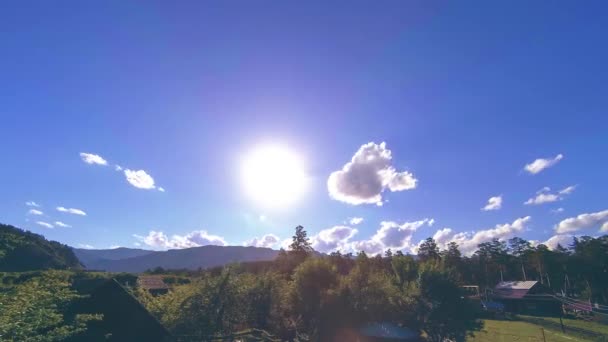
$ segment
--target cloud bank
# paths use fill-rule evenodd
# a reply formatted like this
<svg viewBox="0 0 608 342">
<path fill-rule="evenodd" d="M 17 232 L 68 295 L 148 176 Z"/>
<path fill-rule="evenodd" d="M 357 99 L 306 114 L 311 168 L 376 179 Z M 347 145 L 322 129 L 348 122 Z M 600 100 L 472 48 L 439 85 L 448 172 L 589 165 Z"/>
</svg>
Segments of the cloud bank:
<svg viewBox="0 0 608 342">
<path fill-rule="evenodd" d="M 149 232 L 147 236 L 143 236 L 135 234 L 132 236 L 134 237 L 147 245 L 154 248 L 161 249 L 179 249 L 211 245 L 225 246 L 227 243 L 222 237 L 210 234 L 204 230 L 193 231 L 188 234 L 183 236 L 179 235 L 174 235 L 170 238 L 162 232 L 153 230 Z"/>
</svg>

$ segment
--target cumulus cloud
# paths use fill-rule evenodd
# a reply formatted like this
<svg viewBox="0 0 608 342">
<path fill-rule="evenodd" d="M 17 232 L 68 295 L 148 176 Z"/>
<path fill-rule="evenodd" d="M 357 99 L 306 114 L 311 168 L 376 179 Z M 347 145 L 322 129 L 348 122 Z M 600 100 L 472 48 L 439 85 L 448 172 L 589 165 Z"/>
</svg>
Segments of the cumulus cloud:
<svg viewBox="0 0 608 342">
<path fill-rule="evenodd" d="M 243 243 L 244 246 L 263 247 L 267 248 L 271 248 L 280 241 L 279 237 L 273 234 L 267 234 L 261 237 L 256 237 L 250 240 Z"/>
<path fill-rule="evenodd" d="M 481 210 L 485 211 L 496 210 L 500 209 L 502 204 L 502 195 L 498 195 L 500 196 L 495 196 L 488 199 L 488 202 Z"/>
<path fill-rule="evenodd" d="M 488 229 L 471 232 L 463 232 L 457 233 L 449 228 L 445 228 L 436 232 L 433 237 L 441 249 L 446 249 L 448 242 L 456 242 L 459 246 L 460 251 L 464 254 L 470 255 L 477 249 L 477 245 L 495 239 L 508 239 L 523 231 L 531 219 L 530 215 L 525 217 L 519 218 L 511 223 L 500 224 Z"/>
<path fill-rule="evenodd" d="M 43 212 L 39 210 L 35 209 L 30 209 L 28 212 L 28 214 L 33 215 L 43 215 Z"/>
<path fill-rule="evenodd" d="M 586 228 L 595 227 L 607 221 L 608 221 L 608 210 L 603 210 L 603 211 L 592 213 L 586 213 L 578 215 L 578 216 L 565 219 L 560 222 L 555 226 L 555 230 L 557 234 L 562 234 L 575 232 Z"/>
<path fill-rule="evenodd" d="M 72 226 L 67 224 L 66 224 L 60 221 L 55 221 L 54 224 L 59 227 L 61 227 L 68 228 Z"/>
<path fill-rule="evenodd" d="M 67 208 L 60 206 L 55 209 L 58 211 L 68 213 L 76 215 L 85 216 L 87 215 L 83 210 L 74 208 Z"/>
<path fill-rule="evenodd" d="M 193 231 L 184 236 L 174 235 L 170 238 L 162 232 L 151 230 L 147 236 L 143 236 L 134 234 L 133 237 L 134 237 L 147 245 L 155 248 L 164 249 L 178 249 L 196 247 L 208 245 L 215 245 L 224 246 L 228 244 L 226 242 L 222 237 L 210 234 L 204 230 Z"/>
<path fill-rule="evenodd" d="M 358 230 L 347 226 L 335 226 L 321 231 L 311 238 L 312 247 L 316 250 L 325 253 L 333 252 L 337 250 L 344 251 L 349 248 L 348 243 L 351 238 L 358 232 Z"/>
<path fill-rule="evenodd" d="M 563 158 L 563 154 L 559 154 L 553 158 L 540 158 L 533 161 L 532 163 L 525 165 L 524 169 L 531 174 L 537 174 L 545 169 L 549 168 L 553 166 L 559 162 Z"/>
<path fill-rule="evenodd" d="M 542 243 L 545 245 L 550 249 L 552 250 L 556 249 L 558 244 L 562 246 L 563 247 L 568 248 L 573 241 L 574 236 L 570 235 L 563 234 L 561 235 L 557 235 L 553 236 L 544 242 Z"/>
<path fill-rule="evenodd" d="M 352 225 L 357 225 L 363 222 L 364 219 L 360 217 L 354 217 L 350 219 L 349 222 Z"/>
<path fill-rule="evenodd" d="M 607 233 L 608 233 L 608 222 L 605 222 L 600 229 L 600 232 Z"/>
<path fill-rule="evenodd" d="M 36 207 L 40 207 L 40 205 L 33 201 L 28 201 L 24 203 L 26 204 L 26 206 Z"/>
<path fill-rule="evenodd" d="M 53 228 L 55 227 L 51 224 L 43 221 L 37 221 L 36 224 L 37 224 L 44 227 L 49 228 Z"/>
<path fill-rule="evenodd" d="M 416 230 L 425 225 L 430 226 L 434 223 L 433 219 L 426 218 L 422 220 L 410 222 L 405 222 L 401 224 L 393 221 L 385 221 L 381 222 L 380 227 L 372 237 L 368 240 L 354 241 L 350 244 L 350 249 L 355 252 L 360 251 L 364 251 L 370 254 L 376 254 L 381 253 L 389 248 L 393 250 L 405 250 L 414 247 L 411 243 L 412 236 Z"/>
<path fill-rule="evenodd" d="M 328 190 L 331 198 L 354 205 L 367 204 L 374 204 L 381 205 L 382 201 L 382 193 L 387 189 L 392 192 L 408 190 L 416 188 L 418 181 L 412 173 L 406 171 L 398 172 L 392 164 L 392 155 L 390 150 L 386 148 L 386 143 L 378 144 L 371 142 L 361 146 L 349 162 L 344 165 L 342 169 L 331 173 L 328 179 Z"/>
<path fill-rule="evenodd" d="M 106 165 L 108 164 L 106 160 L 100 156 L 95 154 L 87 153 L 82 152 L 84 153 L 80 153 L 80 156 L 83 161 L 88 164 Z"/>
<path fill-rule="evenodd" d="M 550 193 L 551 189 L 549 187 L 545 187 L 538 191 L 537 190 L 536 196 L 529 199 L 523 204 L 528 205 L 537 205 L 559 201 L 563 200 L 566 196 L 572 193 L 577 187 L 573 185 L 574 186 L 569 186 L 561 190 L 556 193 Z"/>
<path fill-rule="evenodd" d="M 132 185 L 137 188 L 144 189 L 155 189 L 154 179 L 148 174 L 143 170 L 135 170 L 125 169 L 124 172 L 127 181 Z"/>
</svg>

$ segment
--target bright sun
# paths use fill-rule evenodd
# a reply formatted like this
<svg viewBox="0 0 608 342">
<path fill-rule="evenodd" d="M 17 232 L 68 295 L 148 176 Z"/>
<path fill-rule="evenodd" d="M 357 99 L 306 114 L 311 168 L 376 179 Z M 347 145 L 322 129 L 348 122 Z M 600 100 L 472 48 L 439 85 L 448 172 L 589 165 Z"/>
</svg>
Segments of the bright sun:
<svg viewBox="0 0 608 342">
<path fill-rule="evenodd" d="M 276 145 L 264 145 L 256 148 L 247 154 L 242 167 L 242 176 L 245 189 L 248 195 L 259 205 L 269 208 L 282 208 L 290 206 L 302 196 L 306 190 L 308 181 L 302 160 L 295 154 L 287 148 Z"/>
</svg>

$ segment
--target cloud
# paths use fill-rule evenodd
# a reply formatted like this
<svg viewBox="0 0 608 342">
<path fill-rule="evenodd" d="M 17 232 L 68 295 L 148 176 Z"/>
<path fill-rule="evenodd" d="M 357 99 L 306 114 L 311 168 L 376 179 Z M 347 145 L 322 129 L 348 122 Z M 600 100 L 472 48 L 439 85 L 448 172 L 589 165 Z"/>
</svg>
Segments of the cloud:
<svg viewBox="0 0 608 342">
<path fill-rule="evenodd" d="M 134 242 L 133 245 L 137 247 L 140 247 L 141 245 L 142 244 L 138 242 Z"/>
<path fill-rule="evenodd" d="M 558 244 L 559 244 L 563 247 L 568 248 L 573 241 L 573 236 L 571 235 L 554 235 L 542 244 L 546 245 L 549 249 L 553 250 L 556 249 Z"/>
<path fill-rule="evenodd" d="M 581 214 L 575 217 L 568 218 L 560 222 L 555 226 L 555 230 L 557 234 L 562 234 L 574 232 L 587 228 L 598 226 L 604 222 L 608 221 L 608 210 L 592 213 L 587 213 Z"/>
<path fill-rule="evenodd" d="M 208 245 L 215 245 L 224 246 L 228 244 L 226 242 L 222 237 L 210 234 L 203 230 L 193 231 L 184 236 L 174 235 L 170 238 L 162 232 L 151 230 L 146 237 L 134 234 L 133 237 L 134 237 L 147 245 L 155 248 L 166 249 L 178 249 L 196 247 Z"/>
<path fill-rule="evenodd" d="M 488 199 L 488 202 L 481 210 L 485 211 L 496 210 L 500 209 L 502 204 L 502 195 L 498 195 L 500 196 L 495 196 Z"/>
<path fill-rule="evenodd" d="M 40 207 L 40 205 L 33 201 L 29 201 L 25 202 L 26 207 L 27 206 L 36 207 Z"/>
<path fill-rule="evenodd" d="M 55 221 L 54 224 L 59 227 L 69 228 L 72 226 L 67 224 L 66 224 L 60 221 Z"/>
<path fill-rule="evenodd" d="M 445 228 L 436 232 L 433 238 L 434 238 L 441 249 L 446 249 L 448 242 L 456 242 L 459 246 L 460 251 L 464 254 L 469 255 L 473 253 L 477 249 L 477 245 L 484 242 L 488 242 L 494 239 L 508 239 L 523 231 L 531 219 L 530 215 L 525 217 L 519 218 L 511 223 L 500 224 L 492 228 L 487 229 L 474 232 L 463 232 L 457 233 L 449 228 Z"/>
<path fill-rule="evenodd" d="M 165 189 L 162 187 L 158 187 L 157 190 L 161 192 L 165 192 Z"/>
<path fill-rule="evenodd" d="M 251 240 L 244 242 L 243 245 L 246 246 L 260 247 L 271 248 L 280 241 L 279 237 L 273 234 L 267 234 L 259 238 L 257 237 L 256 237 Z"/>
<path fill-rule="evenodd" d="M 108 248 L 110 249 L 115 249 L 120 248 L 123 246 L 117 245 L 113 245 Z"/>
<path fill-rule="evenodd" d="M 311 238 L 312 247 L 316 250 L 325 253 L 332 252 L 338 250 L 345 251 L 349 249 L 348 242 L 359 230 L 346 226 L 335 226 L 321 231 Z"/>
<path fill-rule="evenodd" d="M 123 167 L 117 164 L 115 166 L 115 171 L 122 171 L 123 169 Z"/>
<path fill-rule="evenodd" d="M 552 158 L 545 158 L 547 159 L 540 158 L 533 161 L 532 163 L 525 165 L 524 169 L 531 174 L 537 174 L 547 168 L 549 168 L 553 166 L 557 163 L 562 159 L 563 159 L 563 155 L 559 153 L 556 157 Z"/>
<path fill-rule="evenodd" d="M 79 154 L 81 158 L 85 163 L 90 164 L 104 165 L 104 166 L 108 164 L 106 160 L 100 156 L 95 154 L 85 153 L 83 152 Z"/>
<path fill-rule="evenodd" d="M 57 209 L 55 210 L 62 212 L 68 213 L 76 215 L 85 216 L 87 215 L 83 210 L 74 208 L 67 208 L 60 206 L 55 208 Z"/>
<path fill-rule="evenodd" d="M 79 248 L 88 249 L 94 249 L 94 247 L 92 245 L 79 243 L 78 246 Z"/>
<path fill-rule="evenodd" d="M 155 189 L 154 179 L 148 174 L 144 170 L 140 170 L 134 171 L 136 170 L 125 169 L 124 172 L 127 181 L 132 185 L 137 188 L 144 189 Z"/>
<path fill-rule="evenodd" d="M 600 232 L 608 233 L 608 222 L 605 222 L 600 229 Z"/>
<path fill-rule="evenodd" d="M 349 162 L 344 165 L 342 169 L 331 173 L 327 182 L 330 197 L 336 200 L 355 205 L 366 204 L 374 204 L 381 205 L 382 201 L 382 192 L 388 189 L 392 192 L 408 190 L 416 188 L 418 181 L 412 173 L 405 171 L 399 172 L 393 167 L 391 162 L 392 158 L 391 151 L 386 148 L 386 143 L 378 144 L 371 142 L 361 146 Z"/>
<path fill-rule="evenodd" d="M 350 219 L 349 222 L 352 225 L 357 225 L 363 222 L 364 219 L 360 217 L 354 217 Z"/>
<path fill-rule="evenodd" d="M 559 201 L 563 200 L 568 195 L 572 193 L 577 187 L 573 185 L 574 186 L 569 186 L 561 190 L 556 193 L 550 193 L 551 189 L 549 187 L 545 187 L 538 191 L 537 190 L 536 196 L 529 199 L 523 204 L 528 205 L 537 205 Z"/>
<path fill-rule="evenodd" d="M 393 221 L 382 221 L 380 227 L 370 239 L 361 241 L 355 241 L 350 244 L 350 249 L 355 252 L 360 251 L 364 251 L 371 254 L 378 254 L 388 249 L 397 250 L 403 250 L 412 248 L 411 240 L 414 232 L 419 228 L 425 225 L 430 226 L 434 223 L 433 219 L 426 218 L 422 220 L 410 222 L 405 222 L 401 224 Z"/>
<path fill-rule="evenodd" d="M 43 221 L 37 221 L 36 224 L 37 224 L 44 227 L 49 228 L 53 228 L 55 227 L 51 224 Z"/>
<path fill-rule="evenodd" d="M 556 209 L 551 210 L 552 213 L 560 213 L 564 211 L 564 208 L 561 207 Z"/>
<path fill-rule="evenodd" d="M 28 214 L 33 215 L 42 215 L 45 214 L 41 211 L 36 209 L 30 209 L 28 212 Z"/>
</svg>

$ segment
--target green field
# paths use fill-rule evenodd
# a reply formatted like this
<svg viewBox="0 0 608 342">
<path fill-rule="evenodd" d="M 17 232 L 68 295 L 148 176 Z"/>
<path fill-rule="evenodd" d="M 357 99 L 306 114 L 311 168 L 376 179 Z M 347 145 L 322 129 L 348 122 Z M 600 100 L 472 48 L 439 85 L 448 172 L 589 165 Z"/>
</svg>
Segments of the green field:
<svg viewBox="0 0 608 342">
<path fill-rule="evenodd" d="M 519 321 L 497 320 L 483 320 L 484 326 L 481 331 L 476 332 L 472 337 L 467 338 L 467 342 L 516 341 L 527 341 L 531 342 L 535 341 L 562 342 L 591 341 L 595 340 L 574 335 L 561 333 L 560 331 L 544 328 L 540 325 Z M 606 329 L 606 327 L 594 322 L 591 326 L 587 324 L 586 329 Z M 587 323 L 589 322 L 574 321 L 578 323 Z M 559 324 L 559 319 L 556 320 Z M 544 332 L 544 340 L 543 337 L 543 330 Z"/>
</svg>

